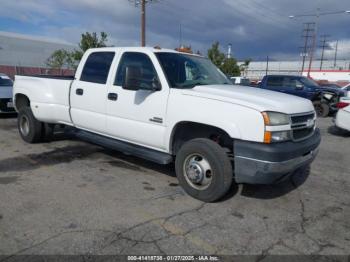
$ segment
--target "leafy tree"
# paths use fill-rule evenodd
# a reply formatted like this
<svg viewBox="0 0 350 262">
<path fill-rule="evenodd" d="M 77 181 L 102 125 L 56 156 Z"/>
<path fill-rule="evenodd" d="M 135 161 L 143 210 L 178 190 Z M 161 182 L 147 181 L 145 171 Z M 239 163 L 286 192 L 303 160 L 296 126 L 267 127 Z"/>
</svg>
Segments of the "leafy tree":
<svg viewBox="0 0 350 262">
<path fill-rule="evenodd" d="M 213 63 L 215 65 L 218 67 L 220 67 L 222 64 L 225 58 L 225 56 L 224 54 L 220 52 L 219 47 L 219 42 L 214 42 L 212 45 L 212 46 L 208 51 L 207 53 L 208 57 Z"/>
<path fill-rule="evenodd" d="M 224 53 L 221 52 L 219 47 L 219 42 L 214 42 L 211 47 L 208 51 L 208 58 L 225 74 L 231 76 L 239 76 L 240 74 L 240 69 L 238 65 L 237 66 L 237 61 L 233 58 L 227 58 Z"/>
<path fill-rule="evenodd" d="M 230 76 L 240 76 L 240 68 L 237 64 L 237 61 L 233 58 L 225 58 L 223 63 L 220 67 L 221 71 L 227 75 Z"/>
<path fill-rule="evenodd" d="M 46 64 L 51 68 L 60 69 L 64 67 L 65 66 L 69 67 L 68 62 L 69 59 L 70 61 L 70 53 L 67 51 L 63 49 L 59 49 L 59 50 L 54 51 L 51 56 L 47 59 Z"/>
<path fill-rule="evenodd" d="M 101 31 L 100 35 L 100 39 L 97 35 L 96 32 L 91 33 L 87 32 L 86 33 L 81 35 L 81 39 L 79 45 L 80 49 L 73 52 L 73 56 L 74 60 L 79 61 L 80 61 L 85 51 L 91 48 L 107 47 L 106 46 L 107 38 L 108 37 L 106 33 Z"/>
<path fill-rule="evenodd" d="M 106 47 L 107 37 L 108 37 L 105 32 L 101 32 L 99 38 L 95 32 L 91 33 L 87 32 L 81 35 L 81 39 L 79 45 L 78 43 L 79 48 L 73 51 L 69 51 L 62 49 L 54 51 L 52 55 L 48 59 L 46 63 L 50 68 L 61 68 L 65 67 L 72 68 L 76 68 L 84 53 L 84 52 L 90 48 Z"/>
<path fill-rule="evenodd" d="M 247 71 L 249 65 L 252 60 L 253 59 L 247 58 L 249 59 L 245 59 L 243 63 L 243 64 L 240 65 L 241 76 L 242 75 L 246 75 Z"/>
</svg>

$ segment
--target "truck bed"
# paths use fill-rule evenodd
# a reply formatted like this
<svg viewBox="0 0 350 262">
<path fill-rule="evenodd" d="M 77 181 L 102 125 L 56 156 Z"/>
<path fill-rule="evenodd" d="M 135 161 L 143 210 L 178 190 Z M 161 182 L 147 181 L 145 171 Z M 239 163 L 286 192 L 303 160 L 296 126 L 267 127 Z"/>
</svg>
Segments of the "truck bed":
<svg viewBox="0 0 350 262">
<path fill-rule="evenodd" d="M 56 123 L 71 124 L 71 120 L 69 112 L 69 97 L 70 87 L 74 77 L 70 76 L 26 76 L 16 75 L 14 85 L 14 93 L 18 94 L 22 94 L 28 97 L 31 102 L 31 108 L 35 117 L 41 121 L 51 123 Z"/>
<path fill-rule="evenodd" d="M 16 75 L 19 76 L 31 77 L 46 78 L 50 79 L 67 80 L 74 80 L 74 75 L 47 75 L 42 74 L 38 75 Z"/>
</svg>

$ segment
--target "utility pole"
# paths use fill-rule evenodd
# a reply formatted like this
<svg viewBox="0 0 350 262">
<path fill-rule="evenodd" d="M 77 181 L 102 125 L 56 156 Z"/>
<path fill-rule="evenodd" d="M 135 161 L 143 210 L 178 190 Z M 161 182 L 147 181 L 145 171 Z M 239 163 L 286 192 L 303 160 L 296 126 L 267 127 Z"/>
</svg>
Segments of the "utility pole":
<svg viewBox="0 0 350 262">
<path fill-rule="evenodd" d="M 134 3 L 135 7 L 141 6 L 141 45 L 143 48 L 146 44 L 146 4 L 151 3 L 158 1 L 159 0 L 130 0 L 128 1 Z"/>
<path fill-rule="evenodd" d="M 266 71 L 265 75 L 269 74 L 268 73 L 269 60 L 269 56 L 267 56 L 266 59 Z"/>
<path fill-rule="evenodd" d="M 336 68 L 337 57 L 338 47 L 338 41 L 337 39 L 335 49 L 334 64 L 334 68 Z"/>
<path fill-rule="evenodd" d="M 315 28 L 315 23 L 311 22 L 307 23 L 304 23 L 304 28 L 302 32 L 302 38 L 304 38 L 304 44 L 301 48 L 301 50 L 302 50 L 300 55 L 302 56 L 302 63 L 301 74 L 304 70 L 306 57 L 309 55 L 309 50 L 310 48 L 309 41 L 313 36 L 313 35 Z"/>
<path fill-rule="evenodd" d="M 313 39 L 312 48 L 310 54 L 310 58 L 308 72 L 308 77 L 310 77 L 310 73 L 313 59 L 313 57 L 316 45 L 316 40 L 318 27 L 319 17 L 322 16 L 330 15 L 343 14 L 350 14 L 350 10 L 329 11 L 325 12 L 320 12 L 320 8 L 317 8 L 317 9 L 316 13 L 312 14 L 305 14 L 289 15 L 288 17 L 292 19 L 302 17 L 315 17 L 315 27 Z"/>
<path fill-rule="evenodd" d="M 307 75 L 309 79 L 311 77 L 310 74 L 311 69 L 313 60 L 313 58 L 316 46 L 316 42 L 318 26 L 319 14 L 320 10 L 321 9 L 317 8 L 316 19 L 314 32 L 312 40 L 312 46 L 310 54 L 309 66 L 308 70 L 308 74 Z"/>
<path fill-rule="evenodd" d="M 183 46 L 182 31 L 182 25 L 180 22 L 180 26 L 179 30 L 180 28 L 179 35 L 180 33 L 179 38 L 180 38 L 179 41 L 179 47 L 182 48 Z"/>
<path fill-rule="evenodd" d="M 322 70 L 323 63 L 324 57 L 324 51 L 327 46 L 328 48 L 328 40 L 327 38 L 331 37 L 328 35 L 321 35 L 320 37 L 323 39 L 319 42 L 321 42 L 321 46 L 318 47 L 322 48 L 321 56 L 320 65 L 320 70 Z"/>
<path fill-rule="evenodd" d="M 145 32 L 146 20 L 145 22 L 146 14 L 146 0 L 141 0 L 141 46 L 144 47 L 146 43 L 146 37 Z"/>
</svg>

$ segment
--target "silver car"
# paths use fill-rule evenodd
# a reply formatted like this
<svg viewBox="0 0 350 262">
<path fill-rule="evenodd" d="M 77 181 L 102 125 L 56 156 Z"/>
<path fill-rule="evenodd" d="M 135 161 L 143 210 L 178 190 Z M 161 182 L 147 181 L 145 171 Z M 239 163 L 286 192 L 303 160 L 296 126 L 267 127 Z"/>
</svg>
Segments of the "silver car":
<svg viewBox="0 0 350 262">
<path fill-rule="evenodd" d="M 0 73 L 0 114 L 10 113 L 14 113 L 15 111 L 14 107 L 13 106 L 12 96 L 13 92 L 13 82 L 7 75 Z"/>
</svg>

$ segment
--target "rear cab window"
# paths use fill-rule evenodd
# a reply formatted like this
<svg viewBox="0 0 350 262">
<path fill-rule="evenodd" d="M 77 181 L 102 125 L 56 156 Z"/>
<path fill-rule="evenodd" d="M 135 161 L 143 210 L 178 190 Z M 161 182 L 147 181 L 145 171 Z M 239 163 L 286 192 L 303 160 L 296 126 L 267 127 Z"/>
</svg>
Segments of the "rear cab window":
<svg viewBox="0 0 350 262">
<path fill-rule="evenodd" d="M 115 53 L 113 52 L 92 52 L 88 57 L 86 61 L 81 74 L 80 81 L 90 82 L 95 83 L 102 84 L 106 84 L 110 68 L 115 55 Z"/>
</svg>

